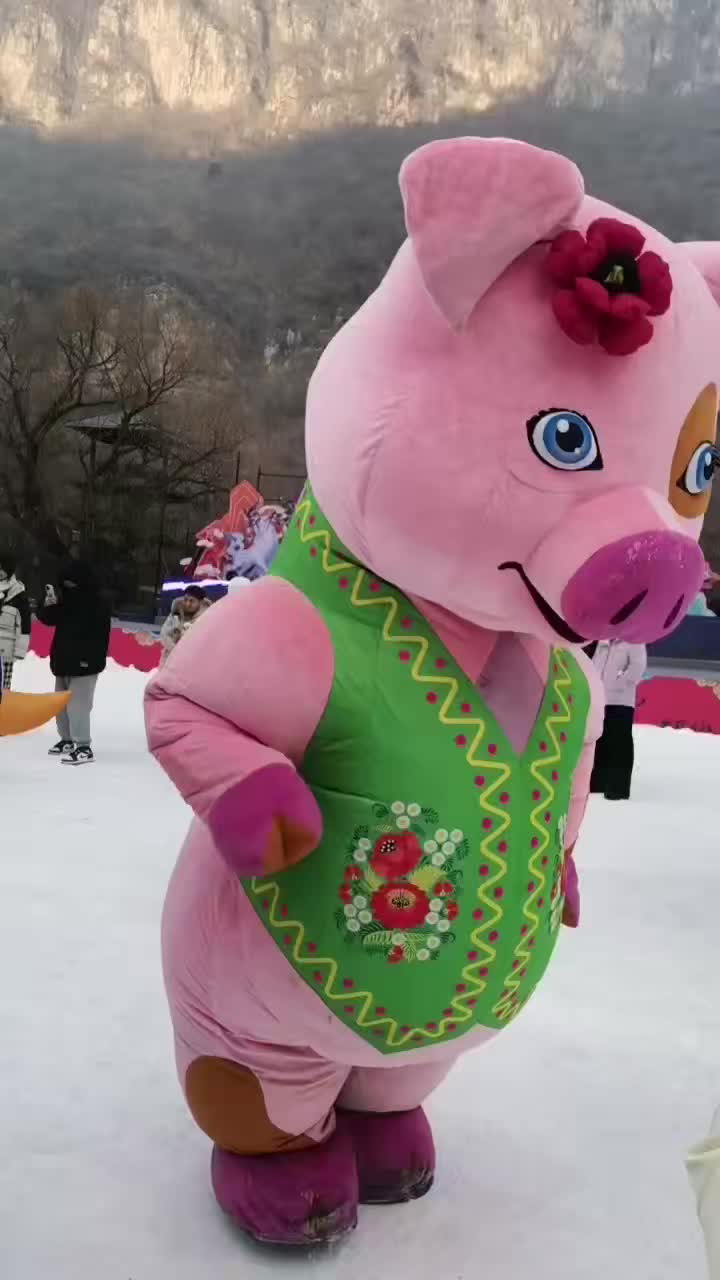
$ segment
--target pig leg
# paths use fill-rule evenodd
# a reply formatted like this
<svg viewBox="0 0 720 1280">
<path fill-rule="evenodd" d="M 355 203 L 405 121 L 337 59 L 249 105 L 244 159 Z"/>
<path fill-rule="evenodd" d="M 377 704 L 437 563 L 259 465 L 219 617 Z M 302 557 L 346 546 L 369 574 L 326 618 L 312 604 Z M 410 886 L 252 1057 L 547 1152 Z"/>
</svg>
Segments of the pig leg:
<svg viewBox="0 0 720 1280">
<path fill-rule="evenodd" d="M 196 1123 L 214 1142 L 211 1170 L 213 1188 L 220 1206 L 242 1230 L 259 1242 L 281 1245 L 306 1246 L 333 1242 L 353 1230 L 357 1223 L 358 1183 L 354 1149 L 350 1134 L 335 1126 L 334 1103 L 348 1070 L 326 1062 L 307 1051 L 277 1048 L 265 1063 L 263 1076 L 236 1062 L 216 1057 L 197 1058 L 188 1069 L 185 1082 L 187 1100 Z"/>
<path fill-rule="evenodd" d="M 432 1188 L 435 1171 L 435 1149 L 430 1125 L 421 1104 L 445 1078 L 456 1059 L 450 1058 L 436 1062 L 392 1068 L 360 1068 L 352 1072 L 339 1098 L 339 1127 L 351 1138 L 357 1163 L 360 1202 L 364 1204 L 394 1204 L 420 1198 Z"/>
</svg>

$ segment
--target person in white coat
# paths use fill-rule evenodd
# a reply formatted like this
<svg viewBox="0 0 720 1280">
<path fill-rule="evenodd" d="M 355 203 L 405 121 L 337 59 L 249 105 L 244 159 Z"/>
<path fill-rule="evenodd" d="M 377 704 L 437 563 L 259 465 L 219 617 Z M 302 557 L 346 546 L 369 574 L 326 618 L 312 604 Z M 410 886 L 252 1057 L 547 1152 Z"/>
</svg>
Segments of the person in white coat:
<svg viewBox="0 0 720 1280">
<path fill-rule="evenodd" d="M 25 658 L 29 647 L 31 628 L 31 613 L 24 583 L 17 578 L 15 557 L 7 553 L 0 553 L 0 657 L 2 661 L 2 688 L 9 690 L 11 686 L 14 666 L 16 662 Z"/>
<path fill-rule="evenodd" d="M 625 800 L 630 797 L 634 760 L 633 726 L 636 706 L 637 690 L 647 668 L 646 646 L 617 641 L 598 644 L 592 657 L 602 679 L 605 692 L 606 703 L 603 733 L 597 744 L 590 791 L 602 794 L 609 800 Z"/>
</svg>

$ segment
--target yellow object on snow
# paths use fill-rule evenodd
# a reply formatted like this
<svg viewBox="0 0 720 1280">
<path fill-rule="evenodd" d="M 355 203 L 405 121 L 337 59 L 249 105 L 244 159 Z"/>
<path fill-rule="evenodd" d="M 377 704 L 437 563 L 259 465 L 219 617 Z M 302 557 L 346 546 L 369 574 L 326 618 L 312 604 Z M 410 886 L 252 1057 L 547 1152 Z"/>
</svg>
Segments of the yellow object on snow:
<svg viewBox="0 0 720 1280">
<path fill-rule="evenodd" d="M 704 1232 L 708 1260 L 709 1280 L 720 1280 L 720 1108 L 714 1118 L 709 1137 L 690 1151 L 686 1163 L 691 1185 L 696 1197 L 699 1218 Z"/>
<path fill-rule="evenodd" d="M 71 695 L 67 693 L 55 694 L 25 694 L 8 691 L 3 693 L 0 703 L 0 736 L 18 735 L 35 729 L 52 720 L 69 703 Z"/>
</svg>

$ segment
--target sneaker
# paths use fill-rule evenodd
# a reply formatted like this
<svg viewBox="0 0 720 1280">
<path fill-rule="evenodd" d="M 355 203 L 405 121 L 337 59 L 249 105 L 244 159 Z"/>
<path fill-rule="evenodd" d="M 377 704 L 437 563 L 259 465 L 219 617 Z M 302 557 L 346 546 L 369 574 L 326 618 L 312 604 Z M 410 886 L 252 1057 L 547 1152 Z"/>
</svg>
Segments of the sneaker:
<svg viewBox="0 0 720 1280">
<path fill-rule="evenodd" d="M 59 757 L 70 754 L 74 748 L 73 742 L 68 740 L 61 740 L 48 750 L 48 755 Z"/>
<path fill-rule="evenodd" d="M 94 762 L 94 755 L 92 749 L 88 746 L 78 746 L 68 753 L 63 755 L 62 762 L 65 765 L 71 765 L 76 766 Z"/>
</svg>

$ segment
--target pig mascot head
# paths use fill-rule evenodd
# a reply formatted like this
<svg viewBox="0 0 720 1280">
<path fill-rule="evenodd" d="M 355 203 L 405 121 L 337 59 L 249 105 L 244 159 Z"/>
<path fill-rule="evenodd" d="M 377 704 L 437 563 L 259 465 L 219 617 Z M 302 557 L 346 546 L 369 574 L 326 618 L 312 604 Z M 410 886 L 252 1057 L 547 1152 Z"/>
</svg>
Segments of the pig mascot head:
<svg viewBox="0 0 720 1280">
<path fill-rule="evenodd" d="M 701 587 L 704 561 L 697 544 L 717 457 L 715 444 L 720 355 L 720 250 L 714 245 L 675 244 L 631 217 L 585 195 L 579 170 L 563 157 L 508 140 L 462 139 L 431 144 L 408 158 L 400 177 L 409 237 L 376 294 L 328 348 L 310 387 L 307 435 L 309 477 L 319 502 L 345 544 L 379 575 L 473 623 L 574 644 L 596 639 L 655 640 L 676 627 Z"/>
</svg>

